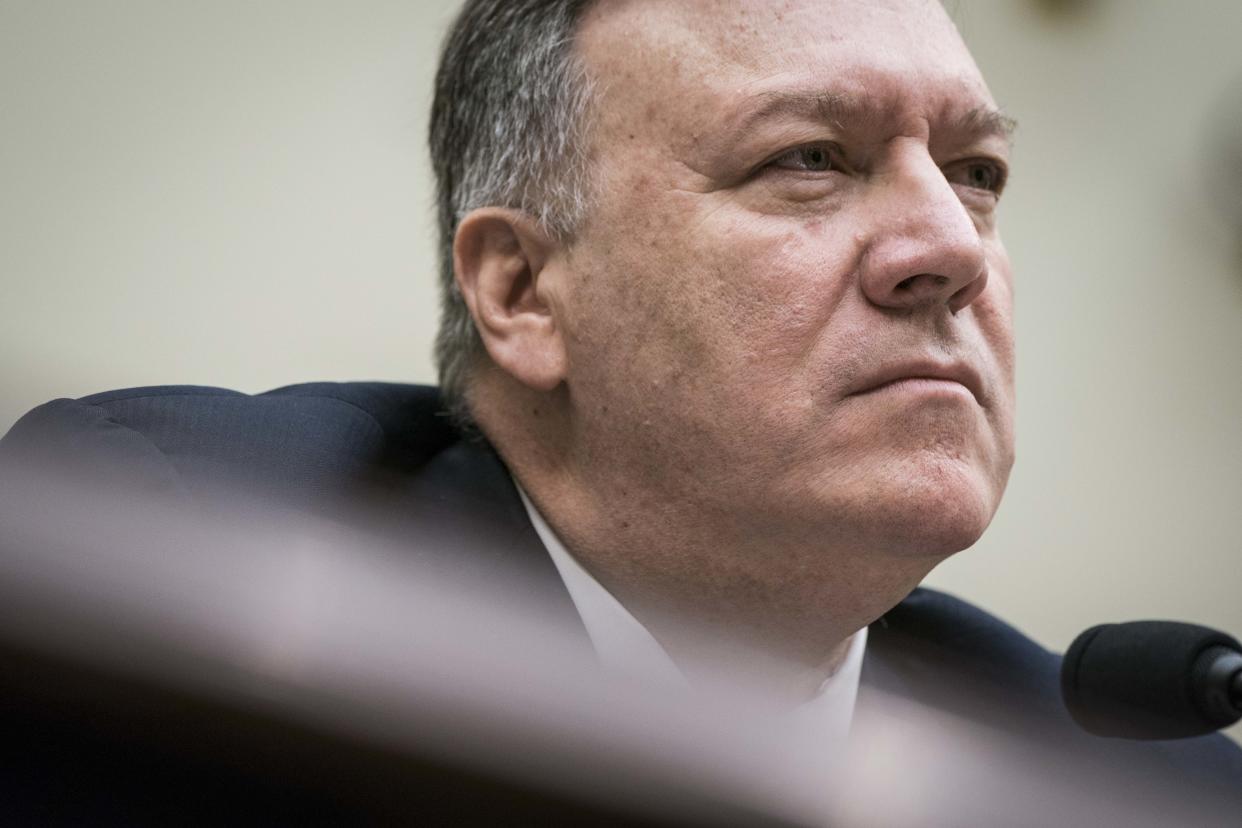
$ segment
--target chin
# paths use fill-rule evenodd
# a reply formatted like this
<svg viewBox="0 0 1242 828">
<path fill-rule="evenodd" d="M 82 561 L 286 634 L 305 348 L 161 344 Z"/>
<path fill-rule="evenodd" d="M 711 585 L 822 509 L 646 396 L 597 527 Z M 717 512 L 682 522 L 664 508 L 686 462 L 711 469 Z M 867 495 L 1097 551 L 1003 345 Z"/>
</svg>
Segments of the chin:
<svg viewBox="0 0 1242 828">
<path fill-rule="evenodd" d="M 888 493 L 891 499 L 888 528 L 883 529 L 895 551 L 909 554 L 945 557 L 975 545 L 989 525 L 999 504 L 1001 492 L 993 477 L 979 468 L 960 461 L 939 458 L 936 462 L 921 462 L 896 478 Z"/>
<path fill-rule="evenodd" d="M 851 481 L 848 494 L 838 489 L 830 495 L 832 505 L 825 514 L 835 514 L 837 531 L 843 525 L 853 523 L 858 541 L 869 548 L 891 555 L 925 557 L 940 560 L 969 547 L 978 541 L 990 523 L 998 505 L 1003 484 L 998 484 L 996 475 L 960 459 L 924 456 L 880 469 Z"/>
</svg>

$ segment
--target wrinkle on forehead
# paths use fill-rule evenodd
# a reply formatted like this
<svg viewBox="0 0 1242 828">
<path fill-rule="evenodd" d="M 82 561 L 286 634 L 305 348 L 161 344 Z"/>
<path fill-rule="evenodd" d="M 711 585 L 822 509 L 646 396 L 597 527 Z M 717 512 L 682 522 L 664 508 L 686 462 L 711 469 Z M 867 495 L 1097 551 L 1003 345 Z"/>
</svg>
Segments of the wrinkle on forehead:
<svg viewBox="0 0 1242 828">
<path fill-rule="evenodd" d="M 624 119 L 629 130 L 670 125 L 722 126 L 740 116 L 747 97 L 782 91 L 814 95 L 843 95 L 869 104 L 876 117 L 917 109 L 925 118 L 944 112 L 948 101 L 958 101 L 953 118 L 961 120 L 973 109 L 990 118 L 983 127 L 1002 127 L 1003 119 L 989 115 L 995 108 L 978 71 L 952 23 L 937 2 L 860 0 L 701 0 L 692 3 L 663 0 L 604 0 L 589 11 L 579 32 L 579 50 L 601 89 L 603 120 Z"/>
<path fill-rule="evenodd" d="M 735 109 L 727 126 L 727 130 L 744 133 L 757 122 L 776 117 L 791 117 L 826 123 L 838 129 L 868 127 L 877 130 L 898 123 L 902 115 L 902 101 L 892 98 L 873 99 L 867 95 L 854 95 L 838 92 L 779 88 L 759 92 L 751 96 Z M 996 137 L 1010 142 L 1017 123 L 990 105 L 984 104 L 942 113 L 936 120 L 942 121 L 949 132 L 975 135 L 979 137 Z"/>
</svg>

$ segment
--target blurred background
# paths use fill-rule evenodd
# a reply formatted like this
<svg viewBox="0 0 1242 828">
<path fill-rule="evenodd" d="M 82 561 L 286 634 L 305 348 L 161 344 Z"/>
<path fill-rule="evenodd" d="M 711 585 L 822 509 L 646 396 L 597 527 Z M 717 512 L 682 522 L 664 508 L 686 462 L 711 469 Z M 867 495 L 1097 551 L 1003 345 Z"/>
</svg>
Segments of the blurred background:
<svg viewBox="0 0 1242 828">
<path fill-rule="evenodd" d="M 0 2 L 0 432 L 39 402 L 119 387 L 171 383 L 218 385 L 252 392 L 308 380 L 435 381 L 429 352 L 437 316 L 430 177 L 423 138 L 438 41 L 457 3 L 444 0 L 341 2 Z M 928 581 L 994 611 L 1049 647 L 1063 650 L 1077 632 L 1095 623 L 1148 617 L 1192 620 L 1242 635 L 1242 97 L 1242 5 L 1231 0 L 1173 3 L 1145 0 L 980 0 L 948 4 L 1000 104 L 1021 122 L 1001 221 L 1018 277 L 1019 458 L 1005 503 L 983 542 L 940 567 Z"/>
</svg>

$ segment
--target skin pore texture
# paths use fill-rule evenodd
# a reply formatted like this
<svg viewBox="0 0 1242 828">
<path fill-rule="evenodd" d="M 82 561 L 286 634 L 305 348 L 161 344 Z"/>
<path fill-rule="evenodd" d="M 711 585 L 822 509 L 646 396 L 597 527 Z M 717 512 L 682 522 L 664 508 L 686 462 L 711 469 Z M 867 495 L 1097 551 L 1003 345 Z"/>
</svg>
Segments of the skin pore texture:
<svg viewBox="0 0 1242 828">
<path fill-rule="evenodd" d="M 794 696 L 809 695 L 832 669 L 850 636 L 899 602 L 941 559 L 976 542 L 998 506 L 1013 460 L 1012 276 L 995 220 L 1009 152 L 1006 124 L 951 22 L 936 3 L 603 0 L 588 11 L 578 30 L 577 50 L 597 88 L 590 142 L 594 195 L 585 223 L 569 242 L 556 242 L 517 211 L 488 207 L 463 219 L 454 245 L 458 279 L 487 350 L 469 387 L 472 409 L 482 429 L 569 549 L 654 635 L 689 676 L 725 661 Z"/>
</svg>

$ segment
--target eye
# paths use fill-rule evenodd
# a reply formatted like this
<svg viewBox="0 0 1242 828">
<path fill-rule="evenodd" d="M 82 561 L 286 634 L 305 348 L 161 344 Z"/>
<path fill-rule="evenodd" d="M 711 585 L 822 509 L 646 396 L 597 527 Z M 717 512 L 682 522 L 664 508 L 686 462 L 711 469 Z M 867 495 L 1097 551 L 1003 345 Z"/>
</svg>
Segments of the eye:
<svg viewBox="0 0 1242 828">
<path fill-rule="evenodd" d="M 996 162 L 984 160 L 972 160 L 951 165 L 945 168 L 946 179 L 951 183 L 999 195 L 1004 188 L 1007 175 L 1005 168 Z"/>
<path fill-rule="evenodd" d="M 769 165 L 780 169 L 807 172 L 824 172 L 842 169 L 841 165 L 837 162 L 835 154 L 840 152 L 832 145 L 820 144 L 802 147 L 791 150 L 773 159 Z"/>
</svg>

